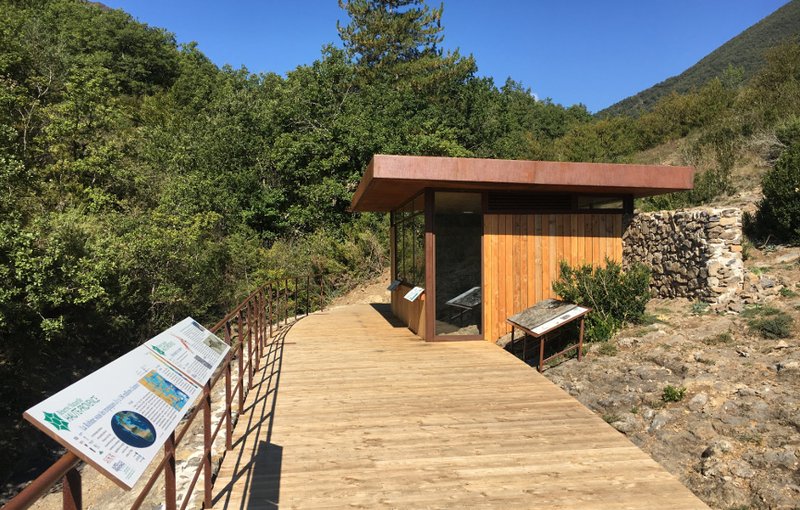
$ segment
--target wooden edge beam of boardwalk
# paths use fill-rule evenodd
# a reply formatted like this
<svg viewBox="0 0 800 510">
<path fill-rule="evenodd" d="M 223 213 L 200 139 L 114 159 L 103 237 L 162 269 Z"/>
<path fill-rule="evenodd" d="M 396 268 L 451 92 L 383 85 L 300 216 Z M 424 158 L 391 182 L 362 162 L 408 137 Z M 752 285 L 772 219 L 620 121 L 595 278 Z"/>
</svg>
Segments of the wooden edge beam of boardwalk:
<svg viewBox="0 0 800 510">
<path fill-rule="evenodd" d="M 392 320 L 385 305 L 353 305 L 316 313 L 296 323 L 268 349 L 235 430 L 233 446 L 224 459 L 214 485 L 213 504 L 217 509 L 304 508 L 619 508 L 663 509 L 708 508 L 675 478 L 621 434 L 530 367 L 493 344 L 482 341 L 426 343 Z"/>
</svg>

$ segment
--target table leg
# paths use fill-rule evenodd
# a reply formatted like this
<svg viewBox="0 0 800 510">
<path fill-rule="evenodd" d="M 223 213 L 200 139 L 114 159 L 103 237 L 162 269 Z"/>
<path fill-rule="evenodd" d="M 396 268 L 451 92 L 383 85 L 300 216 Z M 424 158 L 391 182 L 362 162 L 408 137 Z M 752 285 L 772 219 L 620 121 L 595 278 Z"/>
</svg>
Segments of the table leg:
<svg viewBox="0 0 800 510">
<path fill-rule="evenodd" d="M 527 363 L 527 336 L 528 335 L 523 332 L 523 361 Z"/>
<path fill-rule="evenodd" d="M 541 373 L 543 370 L 544 351 L 545 335 L 540 336 L 539 360 L 538 367 L 538 371 Z"/>
<path fill-rule="evenodd" d="M 582 361 L 582 347 L 584 335 L 584 317 L 582 317 L 580 323 L 579 333 L 578 352 L 578 361 Z"/>
</svg>

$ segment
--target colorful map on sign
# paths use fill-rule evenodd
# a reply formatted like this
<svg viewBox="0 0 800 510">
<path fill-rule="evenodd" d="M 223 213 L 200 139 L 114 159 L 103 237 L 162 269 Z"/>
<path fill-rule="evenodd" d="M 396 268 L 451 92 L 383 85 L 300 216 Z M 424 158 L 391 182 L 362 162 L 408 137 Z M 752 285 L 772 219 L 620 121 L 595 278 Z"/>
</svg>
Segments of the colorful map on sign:
<svg viewBox="0 0 800 510">
<path fill-rule="evenodd" d="M 156 395 L 173 407 L 175 410 L 180 411 L 189 400 L 189 396 L 174 385 L 162 377 L 156 370 L 152 370 L 143 377 L 139 382 Z"/>
<path fill-rule="evenodd" d="M 111 426 L 113 431 L 118 438 L 125 443 L 135 448 L 145 448 L 150 446 L 156 441 L 156 432 L 152 423 L 140 414 L 133 411 L 122 411 L 117 413 L 112 417 Z"/>
</svg>

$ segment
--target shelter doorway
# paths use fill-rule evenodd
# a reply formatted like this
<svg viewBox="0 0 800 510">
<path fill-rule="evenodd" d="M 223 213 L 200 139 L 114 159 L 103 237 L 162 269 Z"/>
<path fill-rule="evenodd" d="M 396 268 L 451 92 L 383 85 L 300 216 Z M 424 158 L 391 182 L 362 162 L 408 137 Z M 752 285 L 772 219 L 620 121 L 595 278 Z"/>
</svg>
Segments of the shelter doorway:
<svg viewBox="0 0 800 510">
<path fill-rule="evenodd" d="M 434 249 L 435 257 L 434 269 L 435 273 L 434 331 L 435 337 L 483 338 L 482 315 L 482 246 L 483 222 L 482 193 L 458 192 L 435 192 L 433 221 L 435 245 Z"/>
</svg>

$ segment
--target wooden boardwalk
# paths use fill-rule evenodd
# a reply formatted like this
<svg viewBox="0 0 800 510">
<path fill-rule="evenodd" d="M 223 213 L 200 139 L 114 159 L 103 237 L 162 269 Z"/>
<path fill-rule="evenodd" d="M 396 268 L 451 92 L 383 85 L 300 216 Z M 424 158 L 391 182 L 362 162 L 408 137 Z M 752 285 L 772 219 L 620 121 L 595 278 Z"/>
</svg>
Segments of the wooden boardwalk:
<svg viewBox="0 0 800 510">
<path fill-rule="evenodd" d="M 391 324 L 383 305 L 353 305 L 318 313 L 297 322 L 275 347 L 259 375 L 260 385 L 252 391 L 236 428 L 234 449 L 226 455 L 214 487 L 214 509 L 294 508 L 626 508 L 656 509 L 707 508 L 700 500 L 630 441 L 532 368 L 487 341 L 425 343 L 401 326 Z"/>
</svg>

